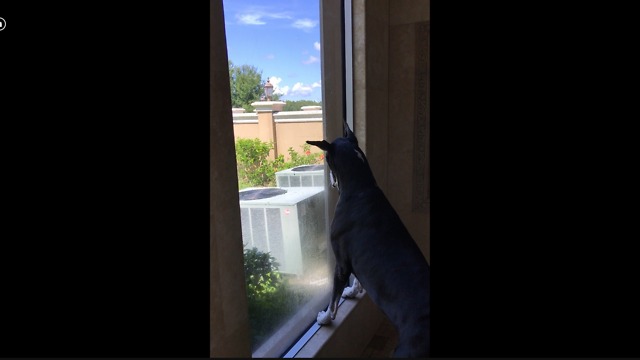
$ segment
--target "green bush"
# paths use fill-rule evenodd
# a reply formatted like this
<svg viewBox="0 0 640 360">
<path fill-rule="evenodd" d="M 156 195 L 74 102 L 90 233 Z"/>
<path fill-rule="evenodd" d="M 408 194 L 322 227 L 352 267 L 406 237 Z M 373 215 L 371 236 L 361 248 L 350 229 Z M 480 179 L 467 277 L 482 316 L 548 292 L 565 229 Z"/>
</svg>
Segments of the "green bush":
<svg viewBox="0 0 640 360">
<path fill-rule="evenodd" d="M 257 248 L 244 249 L 244 263 L 247 289 L 247 293 L 250 299 L 259 299 L 265 296 L 275 293 L 279 284 L 281 284 L 282 279 L 278 269 L 279 264 L 275 260 L 269 253 L 260 252 Z"/>
<path fill-rule="evenodd" d="M 251 186 L 266 186 L 275 172 L 267 158 L 270 150 L 273 148 L 273 144 L 260 141 L 259 139 L 244 139 L 240 138 L 236 142 L 235 146 L 239 187 L 243 188 Z"/>
<path fill-rule="evenodd" d="M 309 144 L 305 144 L 301 146 L 303 152 L 301 155 L 290 146 L 288 150 L 290 161 L 285 161 L 284 155 L 280 154 L 273 160 L 268 159 L 269 152 L 274 148 L 273 143 L 267 142 L 263 142 L 258 139 L 248 139 L 238 138 L 235 145 L 239 188 L 242 189 L 248 187 L 263 187 L 276 186 L 275 173 L 279 171 L 302 165 L 308 165 L 322 163 L 323 159 L 323 154 L 311 153 Z"/>
<path fill-rule="evenodd" d="M 302 110 L 301 107 L 306 106 L 320 106 L 323 104 L 320 102 L 309 100 L 300 100 L 296 101 L 286 100 L 284 108 L 283 106 L 283 111 L 298 111 Z"/>
<path fill-rule="evenodd" d="M 262 252 L 255 247 L 250 249 L 244 248 L 244 264 L 249 313 L 249 319 L 252 336 L 252 345 L 253 349 L 262 344 L 271 333 L 284 322 L 287 318 L 304 300 L 303 296 L 291 290 L 287 282 L 283 279 L 278 270 L 278 264 L 270 254 Z"/>
</svg>

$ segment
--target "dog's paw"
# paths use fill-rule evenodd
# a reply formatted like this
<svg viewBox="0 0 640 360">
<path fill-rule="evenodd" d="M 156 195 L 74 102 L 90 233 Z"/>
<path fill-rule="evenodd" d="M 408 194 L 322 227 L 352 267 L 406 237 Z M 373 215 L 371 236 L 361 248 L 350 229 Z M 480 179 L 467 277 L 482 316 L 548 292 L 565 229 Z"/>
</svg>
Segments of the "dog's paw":
<svg viewBox="0 0 640 360">
<path fill-rule="evenodd" d="M 351 287 L 348 287 L 343 290 L 342 297 L 345 298 L 352 298 L 356 297 L 357 294 L 362 292 L 363 288 L 361 284 L 358 280 L 356 277 Z"/>
<path fill-rule="evenodd" d="M 331 314 L 329 311 L 320 311 L 317 316 L 317 323 L 320 325 L 326 325 L 330 323 L 331 323 L 332 319 Z"/>
<path fill-rule="evenodd" d="M 358 293 L 362 290 L 357 288 L 359 287 L 353 286 L 352 287 L 348 287 L 343 290 L 342 297 L 345 298 L 355 298 Z"/>
</svg>

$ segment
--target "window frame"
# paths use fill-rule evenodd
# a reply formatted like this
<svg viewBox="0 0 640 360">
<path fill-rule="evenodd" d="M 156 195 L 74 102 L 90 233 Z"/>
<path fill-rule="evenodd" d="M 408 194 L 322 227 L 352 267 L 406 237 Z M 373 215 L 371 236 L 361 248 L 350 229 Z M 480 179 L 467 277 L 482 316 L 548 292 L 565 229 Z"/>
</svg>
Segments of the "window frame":
<svg viewBox="0 0 640 360">
<path fill-rule="evenodd" d="M 215 210 L 215 204 L 222 202 L 221 193 L 225 192 L 236 196 L 236 202 L 226 201 L 224 212 L 211 211 L 210 255 L 211 259 L 211 306 L 210 357 L 282 357 L 292 348 L 291 335 L 295 333 L 296 337 L 315 322 L 301 322 L 302 318 L 314 319 L 319 310 L 325 308 L 329 301 L 329 294 L 305 306 L 306 310 L 295 316 L 252 354 L 248 321 L 248 311 L 244 281 L 237 281 L 238 273 L 232 269 L 242 268 L 243 250 L 241 244 L 240 206 L 237 200 L 238 186 L 234 171 L 223 171 L 232 167 L 221 159 L 231 156 L 235 164 L 232 121 L 230 103 L 228 72 L 223 66 L 227 64 L 226 39 L 222 0 L 212 0 L 210 13 L 211 29 L 210 51 L 211 63 L 210 79 L 211 109 L 210 115 L 211 161 L 211 178 L 210 207 Z M 345 58 L 345 8 L 350 20 L 351 0 L 325 0 L 320 2 L 321 45 L 322 50 L 323 116 L 324 139 L 332 139 L 342 135 L 342 119 L 346 119 L 353 128 L 352 104 L 348 105 L 353 99 L 351 84 L 344 84 L 352 78 L 346 78 L 345 69 L 350 73 L 351 65 Z M 383 315 L 363 292 L 354 300 L 345 301 L 340 307 L 340 315 L 330 326 L 324 326 L 306 333 L 305 341 L 298 343 L 298 350 L 289 354 L 293 357 L 301 357 L 333 355 L 358 356 L 373 334 Z M 338 196 L 336 191 L 328 187 L 328 171 L 325 169 L 325 227 L 329 230 Z M 333 253 L 328 251 L 330 270 L 335 266 Z M 214 51 L 222 46 L 225 51 Z"/>
</svg>

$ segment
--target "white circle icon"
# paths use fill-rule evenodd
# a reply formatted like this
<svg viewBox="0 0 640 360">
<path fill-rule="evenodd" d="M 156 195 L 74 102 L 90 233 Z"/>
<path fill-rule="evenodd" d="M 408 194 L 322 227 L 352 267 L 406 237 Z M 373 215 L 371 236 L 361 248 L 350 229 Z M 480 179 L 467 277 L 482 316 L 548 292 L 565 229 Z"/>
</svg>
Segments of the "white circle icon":
<svg viewBox="0 0 640 360">
<path fill-rule="evenodd" d="M 6 26 L 6 21 L 4 19 L 0 17 L 0 31 L 4 30 L 4 29 Z"/>
</svg>

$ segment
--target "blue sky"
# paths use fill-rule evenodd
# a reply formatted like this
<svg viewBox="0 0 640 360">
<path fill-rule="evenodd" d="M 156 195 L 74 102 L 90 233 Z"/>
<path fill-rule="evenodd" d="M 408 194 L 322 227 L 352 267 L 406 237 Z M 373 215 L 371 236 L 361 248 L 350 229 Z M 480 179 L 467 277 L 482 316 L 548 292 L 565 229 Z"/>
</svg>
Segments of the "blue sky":
<svg viewBox="0 0 640 360">
<path fill-rule="evenodd" d="M 321 86 L 319 0 L 271 0 L 267 1 L 247 0 L 223 0 L 228 52 L 229 59 L 236 65 L 252 65 L 262 72 L 263 81 L 269 78 L 274 87 L 274 91 L 281 94 L 281 100 L 310 100 L 321 101 Z"/>
</svg>

